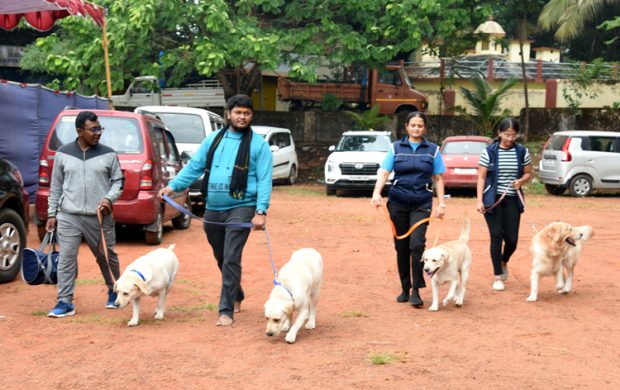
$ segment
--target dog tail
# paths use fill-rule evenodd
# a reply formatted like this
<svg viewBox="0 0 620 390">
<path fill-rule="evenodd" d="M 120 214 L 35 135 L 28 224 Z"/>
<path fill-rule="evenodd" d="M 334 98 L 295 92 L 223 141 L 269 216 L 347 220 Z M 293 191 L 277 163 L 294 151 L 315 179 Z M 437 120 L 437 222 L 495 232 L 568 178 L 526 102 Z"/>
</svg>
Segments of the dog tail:
<svg viewBox="0 0 620 390">
<path fill-rule="evenodd" d="M 175 245 L 174 243 L 170 245 L 167 249 L 171 251 L 175 251 L 174 250 L 176 246 L 176 243 Z"/>
<path fill-rule="evenodd" d="M 463 219 L 462 231 L 459 237 L 459 240 L 464 242 L 468 242 L 470 237 L 470 220 L 468 215 L 466 215 Z"/>
</svg>

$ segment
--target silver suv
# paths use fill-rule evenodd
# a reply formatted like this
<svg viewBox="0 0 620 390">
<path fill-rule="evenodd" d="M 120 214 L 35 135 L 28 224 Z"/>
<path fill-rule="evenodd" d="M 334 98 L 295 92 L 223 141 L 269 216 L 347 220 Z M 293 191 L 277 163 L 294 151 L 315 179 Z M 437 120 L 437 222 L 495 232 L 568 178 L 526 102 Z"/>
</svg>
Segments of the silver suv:
<svg viewBox="0 0 620 390">
<path fill-rule="evenodd" d="M 620 132 L 594 131 L 571 130 L 554 133 L 546 143 L 542 152 L 542 157 L 539 163 L 539 171 L 540 179 L 549 193 L 553 195 L 562 195 L 568 188 L 572 196 L 582 197 L 590 195 L 594 190 L 605 189 L 620 189 Z"/>
</svg>

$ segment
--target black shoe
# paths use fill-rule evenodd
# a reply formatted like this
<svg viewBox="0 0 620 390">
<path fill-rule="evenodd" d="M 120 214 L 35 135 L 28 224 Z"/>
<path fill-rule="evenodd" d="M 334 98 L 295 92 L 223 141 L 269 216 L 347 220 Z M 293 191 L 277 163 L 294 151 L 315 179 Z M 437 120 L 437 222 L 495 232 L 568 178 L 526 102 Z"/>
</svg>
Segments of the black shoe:
<svg viewBox="0 0 620 390">
<path fill-rule="evenodd" d="M 396 301 L 400 303 L 403 303 L 408 301 L 410 297 L 409 292 L 408 290 L 403 290 L 399 296 L 397 296 Z"/>
<path fill-rule="evenodd" d="M 413 289 L 412 294 L 409 301 L 410 304 L 415 307 L 418 308 L 422 307 L 424 304 L 421 298 L 417 289 Z"/>
</svg>

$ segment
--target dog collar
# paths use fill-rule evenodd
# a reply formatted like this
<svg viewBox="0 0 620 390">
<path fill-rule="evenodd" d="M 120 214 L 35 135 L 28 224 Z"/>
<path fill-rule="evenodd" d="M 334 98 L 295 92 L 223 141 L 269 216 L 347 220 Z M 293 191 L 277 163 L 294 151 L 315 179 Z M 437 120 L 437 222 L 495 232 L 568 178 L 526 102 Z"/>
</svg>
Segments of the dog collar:
<svg viewBox="0 0 620 390">
<path fill-rule="evenodd" d="M 273 281 L 274 286 L 279 286 L 283 288 L 290 296 L 293 301 L 294 301 L 293 295 L 290 289 L 288 288 L 283 284 L 275 279 Z"/>
<path fill-rule="evenodd" d="M 133 269 L 131 270 L 130 271 L 130 272 L 134 272 L 139 275 L 142 280 L 145 281 L 146 281 L 146 280 L 143 274 L 137 270 Z"/>
</svg>

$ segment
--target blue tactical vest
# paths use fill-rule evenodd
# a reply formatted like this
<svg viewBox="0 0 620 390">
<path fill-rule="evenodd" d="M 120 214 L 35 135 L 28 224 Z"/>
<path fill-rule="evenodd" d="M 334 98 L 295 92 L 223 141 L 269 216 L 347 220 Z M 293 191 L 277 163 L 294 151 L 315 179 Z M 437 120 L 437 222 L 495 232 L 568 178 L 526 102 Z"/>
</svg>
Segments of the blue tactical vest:
<svg viewBox="0 0 620 390">
<path fill-rule="evenodd" d="M 489 165 L 487 168 L 487 175 L 485 181 L 483 196 L 483 204 L 485 208 L 491 207 L 497 200 L 497 190 L 498 184 L 497 179 L 499 142 L 497 140 L 486 148 L 489 158 Z M 517 178 L 523 177 L 523 165 L 526 149 L 522 144 L 515 144 L 516 152 L 518 161 Z M 519 198 L 518 204 L 520 212 L 524 212 L 524 205 Z M 492 213 L 492 209 L 487 212 Z"/>
<path fill-rule="evenodd" d="M 434 159 L 438 151 L 438 146 L 424 139 L 414 152 L 410 144 L 407 135 L 400 140 L 396 141 L 392 144 L 394 153 L 394 179 L 388 196 L 388 200 L 401 207 L 432 208 L 433 182 Z"/>
</svg>

